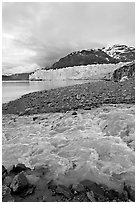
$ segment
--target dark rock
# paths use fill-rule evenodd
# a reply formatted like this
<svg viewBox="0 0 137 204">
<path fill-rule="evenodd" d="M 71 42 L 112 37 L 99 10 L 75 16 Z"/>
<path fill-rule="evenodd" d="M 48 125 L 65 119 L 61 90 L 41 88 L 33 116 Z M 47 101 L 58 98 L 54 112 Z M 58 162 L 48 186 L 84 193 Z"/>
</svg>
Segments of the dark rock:
<svg viewBox="0 0 137 204">
<path fill-rule="evenodd" d="M 58 194 L 62 194 L 63 195 L 68 199 L 72 199 L 73 195 L 70 190 L 70 189 L 63 185 L 58 185 L 56 189 L 55 190 L 56 193 Z"/>
<path fill-rule="evenodd" d="M 73 115 L 77 115 L 77 112 L 75 111 L 71 114 Z"/>
<path fill-rule="evenodd" d="M 14 177 L 10 186 L 10 188 L 14 191 L 12 192 L 16 192 L 14 193 L 18 192 L 23 189 L 27 187 L 28 186 L 28 182 L 26 176 L 25 178 L 24 172 L 22 172 L 20 173 Z"/>
<path fill-rule="evenodd" d="M 73 189 L 74 193 L 80 193 L 85 191 L 85 189 L 83 185 L 81 184 L 73 184 L 72 187 L 72 191 Z"/>
<path fill-rule="evenodd" d="M 89 180 L 84 180 L 79 183 L 82 184 L 86 189 L 91 190 L 92 190 L 93 186 L 97 185 L 96 184 L 96 183 Z"/>
<path fill-rule="evenodd" d="M 106 197 L 111 201 L 112 201 L 118 198 L 119 197 L 119 193 L 117 191 L 113 190 L 106 190 L 104 196 L 105 194 L 105 198 Z"/>
<path fill-rule="evenodd" d="M 86 106 L 82 108 L 85 110 L 91 110 L 91 107 L 90 106 Z"/>
<path fill-rule="evenodd" d="M 104 195 L 105 193 L 106 187 L 101 185 L 96 184 L 96 183 L 89 180 L 85 180 L 81 182 L 80 182 L 88 191 L 92 191 L 94 193 L 94 197 L 97 201 L 98 199 L 103 200 L 104 199 Z"/>
<path fill-rule="evenodd" d="M 85 192 L 80 192 L 82 193 L 77 194 L 76 193 L 71 201 L 72 202 L 89 202 L 89 200 Z"/>
<path fill-rule="evenodd" d="M 55 190 L 57 187 L 57 185 L 55 181 L 51 180 L 50 182 L 48 182 L 47 186 L 48 184 L 48 189 L 51 189 L 52 191 L 56 191 Z"/>
<path fill-rule="evenodd" d="M 127 184 L 124 184 L 124 190 L 127 191 L 128 195 L 128 198 L 134 202 L 135 202 L 135 189 L 131 186 Z"/>
<path fill-rule="evenodd" d="M 122 193 L 119 193 L 118 200 L 126 202 L 130 199 L 128 199 L 128 195 L 127 191 L 123 191 Z"/>
<path fill-rule="evenodd" d="M 13 170 L 15 173 L 21 173 L 19 172 L 24 171 L 28 169 L 29 168 L 25 166 L 25 164 L 20 163 L 16 165 Z"/>
<path fill-rule="evenodd" d="M 34 118 L 33 116 L 33 121 L 34 121 L 39 118 L 36 116 Z"/>
<path fill-rule="evenodd" d="M 11 189 L 5 185 L 3 185 L 2 188 L 2 201 L 5 202 L 13 202 L 16 200 L 12 197 L 11 193 Z"/>
<path fill-rule="evenodd" d="M 21 190 L 20 197 L 24 197 L 25 199 L 25 197 L 30 195 L 34 193 L 35 189 L 35 186 L 30 186 L 27 188 L 22 191 Z"/>
</svg>

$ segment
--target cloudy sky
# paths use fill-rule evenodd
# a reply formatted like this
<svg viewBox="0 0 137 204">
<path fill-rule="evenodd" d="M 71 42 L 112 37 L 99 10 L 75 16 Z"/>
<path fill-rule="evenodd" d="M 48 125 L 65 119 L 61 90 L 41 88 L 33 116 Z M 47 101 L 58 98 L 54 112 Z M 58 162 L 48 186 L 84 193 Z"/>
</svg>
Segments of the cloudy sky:
<svg viewBox="0 0 137 204">
<path fill-rule="evenodd" d="M 87 3 L 82 2 L 70 3 L 72 2 L 49 3 L 45 2 L 41 3 L 33 2 L 35 3 L 23 3 L 3 3 L 3 11 L 2 26 L 3 38 L 2 42 L 3 52 L 2 60 L 3 66 L 3 73 L 11 73 L 28 72 L 33 70 L 40 66 L 44 67 L 52 64 L 60 58 L 73 51 L 81 49 L 94 48 L 113 45 L 114 44 L 125 44 L 130 46 L 134 46 L 135 40 L 135 7 L 134 3 L 122 3 L 118 2 L 112 3 L 95 3 L 91 2 Z"/>
</svg>

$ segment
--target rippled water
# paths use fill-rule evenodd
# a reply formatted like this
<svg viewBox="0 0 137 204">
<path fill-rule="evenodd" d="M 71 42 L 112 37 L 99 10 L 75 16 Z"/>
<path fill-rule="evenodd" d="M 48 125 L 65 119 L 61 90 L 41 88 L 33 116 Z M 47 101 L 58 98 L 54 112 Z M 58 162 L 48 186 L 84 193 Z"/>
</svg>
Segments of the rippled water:
<svg viewBox="0 0 137 204">
<path fill-rule="evenodd" d="M 58 80 L 54 81 L 3 81 L 2 84 L 2 103 L 6 103 L 12 100 L 14 100 L 25 94 L 27 94 L 31 92 L 40 91 L 45 89 L 49 90 L 50 89 L 61 87 L 69 86 L 71 85 L 80 84 L 88 82 L 88 80 Z"/>
</svg>

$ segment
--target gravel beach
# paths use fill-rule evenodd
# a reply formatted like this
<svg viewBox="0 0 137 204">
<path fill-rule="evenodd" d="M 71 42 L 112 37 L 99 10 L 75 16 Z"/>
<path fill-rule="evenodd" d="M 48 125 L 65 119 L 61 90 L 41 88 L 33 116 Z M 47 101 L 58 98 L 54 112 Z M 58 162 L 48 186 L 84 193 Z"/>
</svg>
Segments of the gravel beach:
<svg viewBox="0 0 137 204">
<path fill-rule="evenodd" d="M 118 104 L 122 103 L 129 104 L 135 104 L 135 82 L 132 78 L 127 81 L 122 82 L 104 81 L 100 81 L 93 83 L 89 83 L 78 85 L 67 87 L 54 89 L 52 90 L 36 92 L 25 95 L 18 99 L 14 101 L 12 101 L 7 104 L 3 104 L 2 110 L 3 114 L 10 114 L 29 115 L 42 113 L 59 112 L 65 112 L 70 110 L 85 109 L 89 109 L 92 107 L 98 107 L 104 104 Z"/>
</svg>

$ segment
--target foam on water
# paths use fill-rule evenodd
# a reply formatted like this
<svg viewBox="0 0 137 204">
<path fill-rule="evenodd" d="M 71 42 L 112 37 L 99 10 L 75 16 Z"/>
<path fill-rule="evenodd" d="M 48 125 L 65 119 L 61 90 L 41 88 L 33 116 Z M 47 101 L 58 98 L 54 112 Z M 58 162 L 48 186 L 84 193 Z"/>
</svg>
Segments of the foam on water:
<svg viewBox="0 0 137 204">
<path fill-rule="evenodd" d="M 24 163 L 28 166 L 33 167 L 37 165 L 48 165 L 51 173 L 51 178 L 55 179 L 60 183 L 68 185 L 85 179 L 89 179 L 98 183 L 102 183 L 112 188 L 119 190 L 121 190 L 124 182 L 127 182 L 134 186 L 135 171 L 134 168 L 134 159 L 135 155 L 134 148 L 134 128 L 134 105 L 111 105 L 109 106 L 104 106 L 100 108 L 86 111 L 82 110 L 79 110 L 77 116 L 71 114 L 73 112 L 61 113 L 52 113 L 39 115 L 37 120 L 33 121 L 33 116 L 23 116 L 7 115 L 3 116 L 3 164 L 7 167 L 15 163 L 15 164 L 20 162 Z"/>
</svg>

